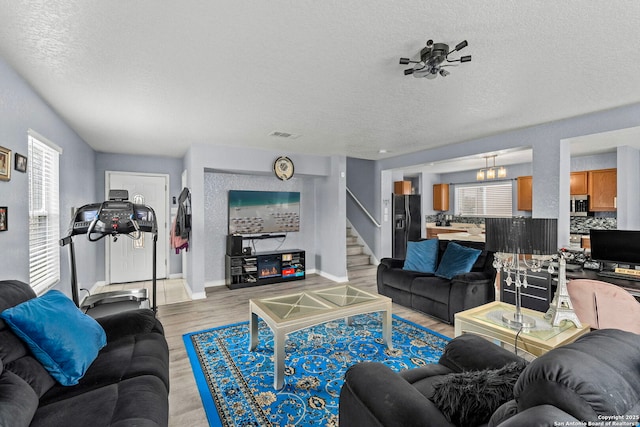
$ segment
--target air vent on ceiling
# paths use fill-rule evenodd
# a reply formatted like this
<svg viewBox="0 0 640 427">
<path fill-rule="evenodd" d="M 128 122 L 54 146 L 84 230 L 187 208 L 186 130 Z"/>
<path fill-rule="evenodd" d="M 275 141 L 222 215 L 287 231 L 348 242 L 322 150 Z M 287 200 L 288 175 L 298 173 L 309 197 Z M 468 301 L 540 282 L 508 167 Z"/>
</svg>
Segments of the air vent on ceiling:
<svg viewBox="0 0 640 427">
<path fill-rule="evenodd" d="M 283 138 L 295 139 L 299 137 L 300 135 L 288 133 L 286 132 L 273 131 L 273 132 L 268 135 L 271 136 Z"/>
</svg>

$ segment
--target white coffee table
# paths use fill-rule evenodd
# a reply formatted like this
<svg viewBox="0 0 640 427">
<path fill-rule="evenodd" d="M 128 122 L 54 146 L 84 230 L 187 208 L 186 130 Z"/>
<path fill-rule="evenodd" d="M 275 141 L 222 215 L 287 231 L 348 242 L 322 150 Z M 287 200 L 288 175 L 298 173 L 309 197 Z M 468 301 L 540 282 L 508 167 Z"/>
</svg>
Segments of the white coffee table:
<svg viewBox="0 0 640 427">
<path fill-rule="evenodd" d="M 455 314 L 454 327 L 456 337 L 466 333 L 472 333 L 484 336 L 523 350 L 537 357 L 555 348 L 572 342 L 581 336 L 587 334 L 590 330 L 589 325 L 583 324 L 579 329 L 572 323 L 566 321 L 556 327 L 551 326 L 548 320 L 544 318 L 544 313 L 522 308 L 522 313 L 535 319 L 538 327 L 518 333 L 518 331 L 510 328 L 502 322 L 502 313 L 515 311 L 515 306 L 503 302 L 495 301 L 464 311 Z"/>
<path fill-rule="evenodd" d="M 355 315 L 374 312 L 382 312 L 382 338 L 388 348 L 392 349 L 391 333 L 392 319 L 392 300 L 387 297 L 366 292 L 349 285 L 342 285 L 315 291 L 305 291 L 277 297 L 250 300 L 250 341 L 249 350 L 253 351 L 258 345 L 258 316 L 264 320 L 274 334 L 274 389 L 282 388 L 284 381 L 285 340 L 288 333 L 344 317 L 350 325 L 350 317 Z"/>
</svg>

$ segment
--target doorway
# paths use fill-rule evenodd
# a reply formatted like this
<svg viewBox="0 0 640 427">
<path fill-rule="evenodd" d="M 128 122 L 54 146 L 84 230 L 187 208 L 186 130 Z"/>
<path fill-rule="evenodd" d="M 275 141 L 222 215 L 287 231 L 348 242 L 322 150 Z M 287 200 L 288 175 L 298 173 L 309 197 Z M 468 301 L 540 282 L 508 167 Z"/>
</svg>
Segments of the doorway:
<svg viewBox="0 0 640 427">
<path fill-rule="evenodd" d="M 112 189 L 123 189 L 128 191 L 130 201 L 136 204 L 143 204 L 152 207 L 155 211 L 158 229 L 156 274 L 158 279 L 167 278 L 167 250 L 168 234 L 167 219 L 169 176 L 164 174 L 155 174 L 120 172 L 107 171 L 105 179 L 105 195 Z M 152 234 L 144 233 L 140 239 L 134 240 L 124 236 L 120 236 L 115 243 L 112 239 L 106 239 L 105 280 L 107 284 L 146 281 L 152 279 L 153 265 L 153 243 Z"/>
</svg>

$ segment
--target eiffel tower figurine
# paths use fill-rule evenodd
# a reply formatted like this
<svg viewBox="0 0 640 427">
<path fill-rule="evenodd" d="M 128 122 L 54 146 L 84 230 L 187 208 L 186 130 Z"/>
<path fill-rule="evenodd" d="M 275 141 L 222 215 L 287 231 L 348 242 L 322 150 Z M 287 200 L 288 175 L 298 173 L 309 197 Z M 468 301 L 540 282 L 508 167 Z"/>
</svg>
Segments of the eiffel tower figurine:
<svg viewBox="0 0 640 427">
<path fill-rule="evenodd" d="M 559 261 L 558 284 L 556 293 L 550 306 L 544 317 L 551 320 L 552 326 L 559 326 L 563 320 L 572 321 L 577 328 L 583 327 L 573 309 L 573 306 L 570 299 L 566 283 L 566 267 L 565 252 L 561 249 L 559 256 Z"/>
</svg>

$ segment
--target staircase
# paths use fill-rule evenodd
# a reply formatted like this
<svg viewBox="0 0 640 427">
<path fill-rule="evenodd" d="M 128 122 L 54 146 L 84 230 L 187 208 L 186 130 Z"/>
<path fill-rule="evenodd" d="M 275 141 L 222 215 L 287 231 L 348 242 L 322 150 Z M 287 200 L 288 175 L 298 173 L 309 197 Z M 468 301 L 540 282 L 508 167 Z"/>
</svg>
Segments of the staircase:
<svg viewBox="0 0 640 427">
<path fill-rule="evenodd" d="M 371 263 L 371 257 L 363 251 L 363 245 L 358 242 L 358 237 L 350 226 L 346 228 L 347 235 L 346 239 L 347 247 L 347 271 L 349 279 L 350 280 L 358 276 L 372 274 L 371 270 L 374 270 L 378 267 Z"/>
</svg>

